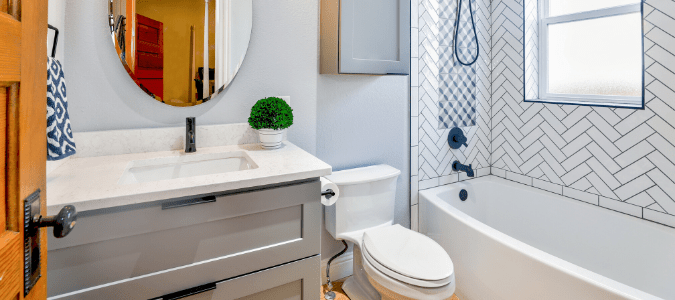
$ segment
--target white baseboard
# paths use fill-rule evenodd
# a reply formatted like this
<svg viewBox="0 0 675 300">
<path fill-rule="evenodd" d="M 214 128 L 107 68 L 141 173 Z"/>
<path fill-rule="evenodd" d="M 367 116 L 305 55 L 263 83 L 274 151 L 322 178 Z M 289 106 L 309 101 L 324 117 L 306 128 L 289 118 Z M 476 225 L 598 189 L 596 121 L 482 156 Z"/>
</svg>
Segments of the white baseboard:
<svg viewBox="0 0 675 300">
<path fill-rule="evenodd" d="M 346 253 L 332 261 L 330 268 L 331 281 L 334 281 L 345 278 L 353 274 L 353 252 L 348 252 L 350 253 Z M 326 273 L 326 268 L 328 261 L 331 258 L 327 258 L 322 260 L 321 265 L 321 283 L 324 284 L 327 282 Z"/>
</svg>

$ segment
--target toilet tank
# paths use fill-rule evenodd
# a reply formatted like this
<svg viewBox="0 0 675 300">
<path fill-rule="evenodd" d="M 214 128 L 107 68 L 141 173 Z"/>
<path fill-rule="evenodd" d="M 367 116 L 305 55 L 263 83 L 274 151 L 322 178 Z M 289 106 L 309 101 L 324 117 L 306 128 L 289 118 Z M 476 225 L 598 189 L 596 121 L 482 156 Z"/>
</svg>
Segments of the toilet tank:
<svg viewBox="0 0 675 300">
<path fill-rule="evenodd" d="M 397 179 L 401 172 L 397 169 L 387 165 L 377 165 L 361 168 L 351 169 L 335 172 L 326 178 L 338 186 L 340 193 L 339 198 L 334 205 L 325 207 L 325 225 L 328 232 L 336 239 L 344 239 L 346 234 L 365 230 L 383 225 L 389 225 L 393 224 L 394 217 L 396 185 Z"/>
</svg>

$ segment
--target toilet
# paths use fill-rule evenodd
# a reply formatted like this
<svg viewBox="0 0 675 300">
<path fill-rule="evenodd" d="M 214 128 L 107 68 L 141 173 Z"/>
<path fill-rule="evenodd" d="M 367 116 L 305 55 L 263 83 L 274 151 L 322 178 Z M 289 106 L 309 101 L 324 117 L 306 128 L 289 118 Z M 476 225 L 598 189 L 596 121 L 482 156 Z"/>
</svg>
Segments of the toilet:
<svg viewBox="0 0 675 300">
<path fill-rule="evenodd" d="M 430 238 L 394 223 L 394 212 L 396 184 L 400 171 L 388 165 L 372 166 L 335 172 L 326 178 L 336 184 L 340 191 L 340 198 L 334 205 L 325 207 L 325 227 L 335 239 L 348 241 L 354 244 L 353 275 L 347 279 L 343 285 L 343 290 L 352 300 L 403 299 L 429 300 L 450 299 L 455 291 L 454 266 L 449 256 L 442 247 Z"/>
</svg>

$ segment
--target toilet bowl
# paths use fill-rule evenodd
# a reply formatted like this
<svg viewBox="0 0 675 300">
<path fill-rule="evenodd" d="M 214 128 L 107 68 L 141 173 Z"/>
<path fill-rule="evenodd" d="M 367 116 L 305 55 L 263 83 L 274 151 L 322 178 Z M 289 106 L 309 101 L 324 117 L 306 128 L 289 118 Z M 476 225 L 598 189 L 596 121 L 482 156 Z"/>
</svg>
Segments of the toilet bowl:
<svg viewBox="0 0 675 300">
<path fill-rule="evenodd" d="M 401 171 L 386 164 L 337 172 L 327 178 L 339 186 L 341 198 L 332 206 L 326 207 L 325 227 L 334 238 L 348 241 L 354 244 L 353 274 L 343 285 L 343 290 L 353 300 L 398 299 L 410 299 L 427 300 L 450 299 L 455 291 L 454 267 L 450 258 L 443 248 L 431 239 L 423 235 L 393 223 L 396 181 Z"/>
</svg>

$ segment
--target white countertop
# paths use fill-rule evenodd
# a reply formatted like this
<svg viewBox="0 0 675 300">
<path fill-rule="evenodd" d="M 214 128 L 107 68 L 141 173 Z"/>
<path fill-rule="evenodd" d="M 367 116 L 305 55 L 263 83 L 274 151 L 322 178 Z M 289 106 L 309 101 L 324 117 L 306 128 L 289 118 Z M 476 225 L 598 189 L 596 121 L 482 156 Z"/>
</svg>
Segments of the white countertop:
<svg viewBox="0 0 675 300">
<path fill-rule="evenodd" d="M 168 151 L 79 158 L 70 159 L 47 175 L 47 203 L 49 215 L 55 215 L 64 205 L 74 205 L 79 212 L 148 202 L 253 187 L 331 175 L 332 167 L 286 140 L 282 148 L 275 150 L 264 150 L 257 144 L 239 145 L 203 148 L 199 148 L 196 153 L 187 154 L 183 151 Z M 259 168 L 249 170 L 142 183 L 121 185 L 117 183 L 131 161 L 166 157 L 237 151 L 244 150 Z M 320 196 L 317 190 L 317 201 Z"/>
</svg>

